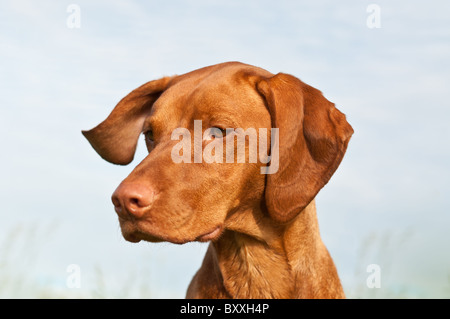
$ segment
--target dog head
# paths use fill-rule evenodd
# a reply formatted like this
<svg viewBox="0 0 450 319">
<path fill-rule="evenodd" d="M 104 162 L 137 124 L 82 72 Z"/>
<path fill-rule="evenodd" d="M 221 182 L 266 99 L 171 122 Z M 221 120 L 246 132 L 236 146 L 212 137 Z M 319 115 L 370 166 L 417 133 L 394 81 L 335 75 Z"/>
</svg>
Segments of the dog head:
<svg viewBox="0 0 450 319">
<path fill-rule="evenodd" d="M 229 216 L 257 210 L 277 224 L 289 223 L 311 202 L 322 187 L 329 181 L 342 159 L 353 131 L 342 113 L 317 90 L 290 75 L 281 73 L 275 75 L 259 68 L 235 62 L 231 62 L 203 68 L 183 75 L 162 78 L 146 83 L 123 98 L 104 121 L 94 128 L 83 133 L 100 156 L 111 163 L 125 165 L 132 162 L 139 136 L 143 133 L 149 154 L 118 187 L 112 197 L 125 239 L 135 242 L 142 240 L 179 243 L 215 240 L 227 228 Z"/>
</svg>

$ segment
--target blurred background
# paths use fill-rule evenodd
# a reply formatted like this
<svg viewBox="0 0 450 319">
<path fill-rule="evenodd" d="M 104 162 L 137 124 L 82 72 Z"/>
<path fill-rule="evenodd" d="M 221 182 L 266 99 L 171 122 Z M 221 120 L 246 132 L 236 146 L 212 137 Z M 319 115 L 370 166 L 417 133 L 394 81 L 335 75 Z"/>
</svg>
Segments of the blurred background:
<svg viewBox="0 0 450 319">
<path fill-rule="evenodd" d="M 355 132 L 341 166 L 316 199 L 322 237 L 336 264 L 347 296 L 351 298 L 450 298 L 449 138 L 450 100 L 450 2 L 444 0 L 418 1 L 362 1 L 358 0 L 326 1 L 150 1 L 100 0 L 96 1 L 2 0 L 0 4 L 0 127 L 1 136 L 0 177 L 0 298 L 183 298 L 190 280 L 201 264 L 207 245 L 196 243 L 179 246 L 171 244 L 129 243 L 122 238 L 110 197 L 116 187 L 146 154 L 142 142 L 132 165 L 121 167 L 102 161 L 81 134 L 81 129 L 90 129 L 104 119 L 120 99 L 139 85 L 165 75 L 181 74 L 205 66 L 227 61 L 238 61 L 262 67 L 274 73 L 286 72 L 321 90 L 346 115 Z"/>
</svg>

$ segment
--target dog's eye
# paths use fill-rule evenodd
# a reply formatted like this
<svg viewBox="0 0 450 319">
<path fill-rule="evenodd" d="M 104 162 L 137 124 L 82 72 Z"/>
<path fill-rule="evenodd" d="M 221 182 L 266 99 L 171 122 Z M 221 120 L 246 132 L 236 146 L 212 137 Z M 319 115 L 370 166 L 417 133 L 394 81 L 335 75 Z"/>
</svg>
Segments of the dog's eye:
<svg viewBox="0 0 450 319">
<path fill-rule="evenodd" d="M 146 142 L 154 142 L 154 140 L 153 131 L 151 130 L 149 130 L 144 133 L 144 134 Z"/>
<path fill-rule="evenodd" d="M 218 127 L 211 127 L 204 131 L 203 138 L 204 141 L 208 141 L 212 140 L 216 138 L 221 138 L 226 135 L 226 130 Z"/>
</svg>

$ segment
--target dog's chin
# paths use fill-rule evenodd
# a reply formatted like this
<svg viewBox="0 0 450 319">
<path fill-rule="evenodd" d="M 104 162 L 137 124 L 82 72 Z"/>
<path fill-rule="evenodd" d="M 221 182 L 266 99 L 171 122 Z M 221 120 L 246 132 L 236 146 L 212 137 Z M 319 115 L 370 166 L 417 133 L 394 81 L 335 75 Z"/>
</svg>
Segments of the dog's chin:
<svg viewBox="0 0 450 319">
<path fill-rule="evenodd" d="M 183 244 L 194 241 L 203 242 L 213 241 L 219 238 L 223 231 L 223 226 L 212 227 L 211 230 L 205 232 L 200 234 L 200 235 L 189 238 L 190 237 L 182 238 L 176 237 L 147 229 L 149 227 L 145 227 L 139 223 L 128 221 L 121 221 L 121 228 L 122 234 L 125 240 L 134 243 L 138 243 L 141 241 L 145 241 L 154 243 L 163 242 L 168 242 L 176 244 Z"/>
<path fill-rule="evenodd" d="M 129 221 L 120 221 L 120 223 L 122 234 L 125 240 L 134 243 L 138 243 L 141 241 L 153 242 L 154 243 L 166 241 L 162 238 L 149 232 L 144 230 L 139 227 L 138 223 L 133 222 Z"/>
<path fill-rule="evenodd" d="M 127 241 L 133 243 L 139 243 L 141 240 L 141 238 L 135 234 L 133 233 L 126 233 L 122 231 L 123 238 Z"/>
<path fill-rule="evenodd" d="M 145 241 L 154 243 L 166 241 L 163 239 L 149 234 L 145 234 L 140 232 L 126 232 L 122 231 L 122 234 L 125 240 L 130 242 L 133 243 L 138 243 L 141 241 Z"/>
</svg>

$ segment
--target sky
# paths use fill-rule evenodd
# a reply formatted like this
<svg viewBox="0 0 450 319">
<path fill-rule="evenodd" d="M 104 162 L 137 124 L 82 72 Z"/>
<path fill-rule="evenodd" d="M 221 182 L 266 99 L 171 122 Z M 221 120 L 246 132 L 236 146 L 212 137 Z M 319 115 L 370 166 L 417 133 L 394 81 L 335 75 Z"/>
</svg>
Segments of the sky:
<svg viewBox="0 0 450 319">
<path fill-rule="evenodd" d="M 190 280 L 200 266 L 207 245 L 198 243 L 182 245 L 124 242 L 110 198 L 113 191 L 146 154 L 141 142 L 134 161 L 128 166 L 116 166 L 103 161 L 81 135 L 81 130 L 90 129 L 103 120 L 122 97 L 145 82 L 167 75 L 180 74 L 205 66 L 228 61 L 239 61 L 261 67 L 273 73 L 288 73 L 317 88 L 344 113 L 355 131 L 342 164 L 316 199 L 321 235 L 337 266 L 346 294 L 352 298 L 438 298 L 450 296 L 449 208 L 450 118 L 450 3 L 444 0 L 420 1 L 211 1 L 99 1 L 2 0 L 0 4 L 0 129 L 1 136 L 0 179 L 0 297 L 107 297 L 183 298 Z M 380 288 L 369 288 L 367 267 L 373 264 L 381 266 Z M 79 287 L 70 286 L 71 266 L 76 265 L 80 275 Z M 73 18 L 73 3 L 79 11 L 79 25 Z M 376 28 L 371 3 L 379 12 Z"/>
</svg>

